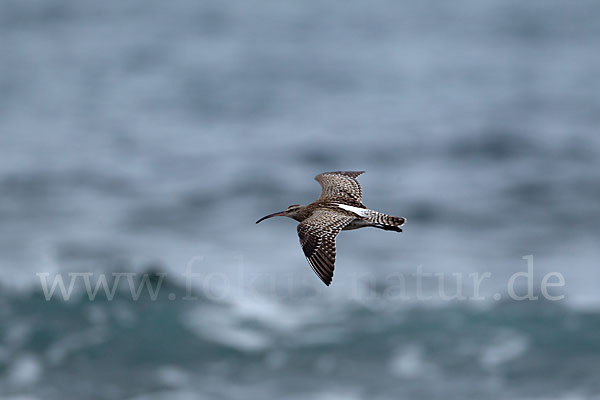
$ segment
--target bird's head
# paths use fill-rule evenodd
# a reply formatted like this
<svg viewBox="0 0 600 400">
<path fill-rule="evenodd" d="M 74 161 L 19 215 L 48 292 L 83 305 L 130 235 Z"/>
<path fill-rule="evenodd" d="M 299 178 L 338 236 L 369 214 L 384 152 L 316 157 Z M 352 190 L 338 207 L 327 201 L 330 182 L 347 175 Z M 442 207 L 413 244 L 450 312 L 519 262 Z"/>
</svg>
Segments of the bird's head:
<svg viewBox="0 0 600 400">
<path fill-rule="evenodd" d="M 279 212 L 267 215 L 261 218 L 257 221 L 256 222 L 257 224 L 262 221 L 269 218 L 277 216 L 286 216 L 295 219 L 304 208 L 305 207 L 297 204 L 293 204 L 295 205 L 290 205 L 286 210 Z"/>
</svg>

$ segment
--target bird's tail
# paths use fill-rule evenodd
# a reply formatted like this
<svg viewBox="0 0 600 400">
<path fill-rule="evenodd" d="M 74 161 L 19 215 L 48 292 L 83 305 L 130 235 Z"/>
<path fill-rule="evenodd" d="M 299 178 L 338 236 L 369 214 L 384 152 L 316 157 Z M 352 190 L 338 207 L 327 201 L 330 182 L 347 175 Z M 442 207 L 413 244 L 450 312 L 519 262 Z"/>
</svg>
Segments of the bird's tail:
<svg viewBox="0 0 600 400">
<path fill-rule="evenodd" d="M 376 227 L 381 229 L 402 232 L 401 226 L 406 222 L 406 218 L 388 215 L 377 211 L 371 210 L 365 210 L 365 219 Z"/>
</svg>

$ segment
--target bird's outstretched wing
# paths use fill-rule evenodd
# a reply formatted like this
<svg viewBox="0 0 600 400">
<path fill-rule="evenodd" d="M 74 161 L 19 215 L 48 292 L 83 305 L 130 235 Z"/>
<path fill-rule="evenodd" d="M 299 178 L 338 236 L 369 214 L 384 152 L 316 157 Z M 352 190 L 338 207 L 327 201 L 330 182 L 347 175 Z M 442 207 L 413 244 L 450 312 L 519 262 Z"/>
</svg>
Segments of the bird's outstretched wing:
<svg viewBox="0 0 600 400">
<path fill-rule="evenodd" d="M 341 230 L 355 218 L 332 210 L 324 209 L 318 209 L 308 218 L 299 224 L 297 228 L 301 246 L 308 261 L 312 269 L 327 286 L 330 285 L 333 275 L 336 252 L 335 241 L 336 237 Z"/>
<path fill-rule="evenodd" d="M 322 187 L 322 192 L 318 200 L 346 202 L 354 205 L 358 205 L 362 206 L 362 190 L 360 184 L 356 178 L 365 171 L 337 171 L 335 172 L 327 172 L 320 174 L 315 177 L 315 180 L 319 182 Z"/>
</svg>

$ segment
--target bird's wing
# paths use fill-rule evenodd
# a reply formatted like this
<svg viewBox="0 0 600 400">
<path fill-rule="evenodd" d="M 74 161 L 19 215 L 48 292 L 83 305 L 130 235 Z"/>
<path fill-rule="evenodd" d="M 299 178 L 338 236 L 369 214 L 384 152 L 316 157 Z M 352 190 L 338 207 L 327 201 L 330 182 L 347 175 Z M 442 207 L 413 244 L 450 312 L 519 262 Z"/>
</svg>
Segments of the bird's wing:
<svg viewBox="0 0 600 400">
<path fill-rule="evenodd" d="M 322 187 L 322 192 L 318 200 L 331 200 L 351 203 L 352 204 L 362 205 L 362 190 L 360 184 L 356 178 L 365 171 L 338 171 L 336 172 L 327 172 L 320 174 L 315 177 L 315 180 L 319 182 Z"/>
<path fill-rule="evenodd" d="M 355 218 L 332 210 L 322 209 L 318 209 L 308 218 L 299 224 L 297 228 L 301 246 L 308 261 L 312 269 L 327 286 L 330 285 L 333 275 L 336 251 L 335 242 L 336 237 L 341 230 Z"/>
</svg>

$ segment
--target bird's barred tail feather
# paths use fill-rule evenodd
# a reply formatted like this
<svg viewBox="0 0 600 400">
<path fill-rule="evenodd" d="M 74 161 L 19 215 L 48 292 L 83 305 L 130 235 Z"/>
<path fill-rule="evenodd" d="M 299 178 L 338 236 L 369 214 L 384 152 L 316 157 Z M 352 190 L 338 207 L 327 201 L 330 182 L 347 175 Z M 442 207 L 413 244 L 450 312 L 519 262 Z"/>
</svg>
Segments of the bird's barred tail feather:
<svg viewBox="0 0 600 400">
<path fill-rule="evenodd" d="M 388 215 L 377 211 L 371 210 L 365 210 L 365 219 L 369 222 L 373 224 L 377 227 L 386 230 L 391 230 L 395 231 L 402 232 L 401 226 L 406 222 L 406 218 Z"/>
</svg>

